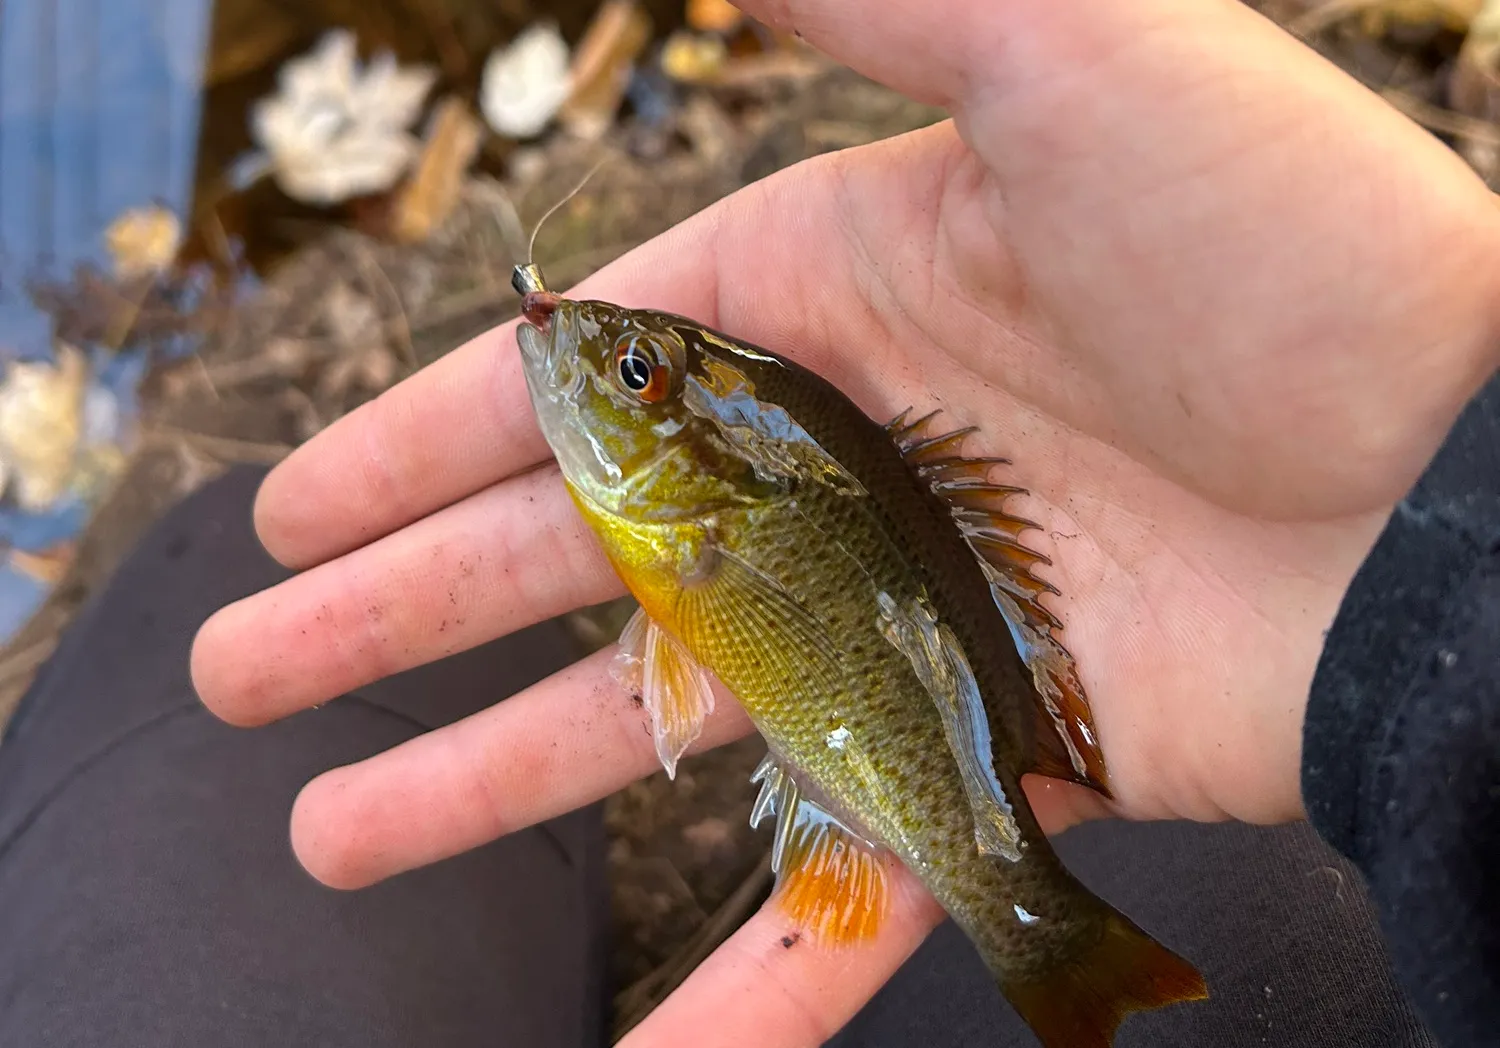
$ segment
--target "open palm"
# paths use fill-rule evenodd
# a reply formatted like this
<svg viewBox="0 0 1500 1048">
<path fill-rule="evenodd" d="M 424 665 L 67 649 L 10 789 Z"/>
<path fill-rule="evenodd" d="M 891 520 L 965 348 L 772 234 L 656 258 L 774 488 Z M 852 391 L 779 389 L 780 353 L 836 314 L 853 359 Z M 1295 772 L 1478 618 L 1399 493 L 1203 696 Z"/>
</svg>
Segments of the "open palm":
<svg viewBox="0 0 1500 1048">
<path fill-rule="evenodd" d="M 903 92 L 949 107 L 955 121 L 801 165 L 742 191 L 597 274 L 572 294 L 679 312 L 799 360 L 830 378 L 875 418 L 940 407 L 953 425 L 979 425 L 968 451 L 1012 458 L 1006 481 L 1027 487 L 1033 546 L 1053 557 L 1054 607 L 1089 692 L 1123 817 L 1267 820 L 1297 819 L 1301 716 L 1326 625 L 1381 524 L 1496 361 L 1500 223 L 1485 188 L 1439 145 L 1234 0 L 1150 0 L 1109 6 L 1077 0 L 879 0 L 758 0 L 744 5 Z M 267 479 L 255 512 L 265 546 L 301 575 L 223 610 L 201 629 L 193 675 L 205 703 L 234 724 L 263 724 L 386 676 L 624 591 L 570 503 L 529 408 L 510 324 L 461 348 L 304 446 Z M 292 817 L 297 855 L 325 883 L 351 889 L 451 855 L 604 796 L 656 767 L 640 711 L 611 680 L 605 651 L 480 714 L 309 784 Z M 879 939 L 856 952 L 780 949 L 784 916 L 760 912 L 628 1039 L 630 1044 L 756 1043 L 758 1048 L 818 1044 L 862 1006 L 942 915 L 909 878 Z M 1054 830 L 1107 808 L 1079 787 L 1029 782 L 1042 821 Z M 721 744 L 751 729 L 733 703 L 721 703 L 698 746 Z"/>
</svg>

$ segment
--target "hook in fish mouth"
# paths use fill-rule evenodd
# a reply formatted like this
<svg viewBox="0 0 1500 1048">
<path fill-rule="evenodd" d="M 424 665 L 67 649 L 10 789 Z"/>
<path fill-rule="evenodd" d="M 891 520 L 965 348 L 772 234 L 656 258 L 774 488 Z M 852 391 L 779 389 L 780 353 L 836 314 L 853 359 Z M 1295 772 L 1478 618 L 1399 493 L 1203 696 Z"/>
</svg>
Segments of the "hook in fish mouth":
<svg viewBox="0 0 1500 1048">
<path fill-rule="evenodd" d="M 532 324 L 545 331 L 552 316 L 557 310 L 562 297 L 549 289 L 540 267 L 532 263 L 514 266 L 511 282 L 513 289 L 522 296 L 521 314 Z"/>
</svg>

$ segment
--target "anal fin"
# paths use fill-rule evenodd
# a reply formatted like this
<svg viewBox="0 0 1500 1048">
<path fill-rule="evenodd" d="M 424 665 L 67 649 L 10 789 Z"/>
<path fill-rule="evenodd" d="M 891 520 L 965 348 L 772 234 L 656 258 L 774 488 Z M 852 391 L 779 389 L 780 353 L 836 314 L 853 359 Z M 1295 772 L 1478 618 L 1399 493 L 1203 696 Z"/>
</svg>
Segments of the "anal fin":
<svg viewBox="0 0 1500 1048">
<path fill-rule="evenodd" d="M 756 827 L 767 814 L 776 814 L 777 820 L 771 863 L 777 878 L 775 897 L 778 907 L 814 941 L 835 946 L 856 944 L 875 936 L 887 915 L 889 900 L 887 873 L 876 846 L 804 793 L 794 777 L 769 754 L 751 778 L 762 786 L 751 814 L 751 825 Z"/>
<path fill-rule="evenodd" d="M 1005 501 L 1025 489 L 988 482 L 989 467 L 1008 460 L 967 458 L 956 453 L 971 427 L 935 436 L 927 435 L 936 412 L 907 423 L 905 412 L 886 428 L 908 462 L 947 506 L 988 577 L 995 602 L 1006 619 L 1016 647 L 1032 676 L 1036 698 L 1036 719 L 1032 754 L 1024 770 L 1086 785 L 1107 797 L 1112 796 L 1104 756 L 1098 742 L 1091 709 L 1071 654 L 1052 635 L 1062 624 L 1041 602 L 1042 594 L 1059 592 L 1034 572 L 1038 566 L 1050 566 L 1050 559 L 1020 543 L 1020 534 L 1039 525 L 1008 512 Z"/>
<path fill-rule="evenodd" d="M 685 646 L 649 617 L 643 609 L 638 609 L 622 631 L 613 668 L 617 679 L 628 688 L 638 691 L 651 719 L 653 740 L 658 757 L 669 777 L 674 779 L 677 764 L 683 754 L 700 735 L 707 717 L 714 709 L 714 696 L 710 679 Z"/>
</svg>

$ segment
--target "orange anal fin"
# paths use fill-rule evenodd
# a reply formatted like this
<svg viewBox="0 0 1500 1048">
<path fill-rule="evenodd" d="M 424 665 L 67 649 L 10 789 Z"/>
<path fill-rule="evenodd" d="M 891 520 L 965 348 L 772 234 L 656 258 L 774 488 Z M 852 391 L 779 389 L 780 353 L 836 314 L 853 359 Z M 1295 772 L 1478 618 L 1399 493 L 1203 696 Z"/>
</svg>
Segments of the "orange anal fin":
<svg viewBox="0 0 1500 1048">
<path fill-rule="evenodd" d="M 889 902 L 888 874 L 878 855 L 863 841 L 805 800 L 799 806 L 783 853 L 775 904 L 813 941 L 832 946 L 853 945 L 874 938 L 885 919 Z"/>
<path fill-rule="evenodd" d="M 889 895 L 886 869 L 880 858 L 878 848 L 822 805 L 805 797 L 796 779 L 769 753 L 751 777 L 762 786 L 749 818 L 753 828 L 772 813 L 777 819 L 771 865 L 778 878 L 774 902 L 812 941 L 834 946 L 853 945 L 876 935 L 886 915 Z"/>
<path fill-rule="evenodd" d="M 906 412 L 885 427 L 905 458 L 947 506 L 988 577 L 995 600 L 1010 627 L 1013 640 L 1032 677 L 1036 702 L 1032 752 L 1023 770 L 1082 784 L 1108 797 L 1112 796 L 1104 756 L 1098 742 L 1091 710 L 1071 655 L 1052 635 L 1062 624 L 1040 600 L 1045 593 L 1057 594 L 1057 589 L 1035 573 L 1037 568 L 1051 565 L 1048 557 L 1021 544 L 1020 534 L 1039 525 L 1007 510 L 1006 501 L 1025 489 L 988 482 L 989 467 L 1007 460 L 963 457 L 956 452 L 970 428 L 935 436 L 927 435 L 936 412 L 907 423 Z"/>
<path fill-rule="evenodd" d="M 1176 1003 L 1208 998 L 1204 977 L 1192 964 L 1160 944 L 1117 912 L 1107 914 L 1102 937 L 1092 946 L 1034 981 L 1003 980 L 1001 989 L 1046 1048 L 1110 1048 L 1120 1023 L 1130 1014 Z"/>
</svg>

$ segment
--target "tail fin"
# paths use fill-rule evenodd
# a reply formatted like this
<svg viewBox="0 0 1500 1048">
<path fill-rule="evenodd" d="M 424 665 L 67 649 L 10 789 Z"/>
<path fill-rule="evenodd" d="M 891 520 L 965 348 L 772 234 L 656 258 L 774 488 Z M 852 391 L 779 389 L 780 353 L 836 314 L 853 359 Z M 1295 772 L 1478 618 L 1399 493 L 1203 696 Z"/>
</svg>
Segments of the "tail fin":
<svg viewBox="0 0 1500 1048">
<path fill-rule="evenodd" d="M 1035 981 L 1005 980 L 1001 985 L 1009 1000 L 1047 1048 L 1110 1048 L 1119 1024 L 1130 1014 L 1178 1002 L 1205 999 L 1208 995 L 1204 979 L 1194 966 L 1150 937 L 1117 911 L 1109 910 L 1105 916 L 1103 934 L 1094 945 Z"/>
</svg>

